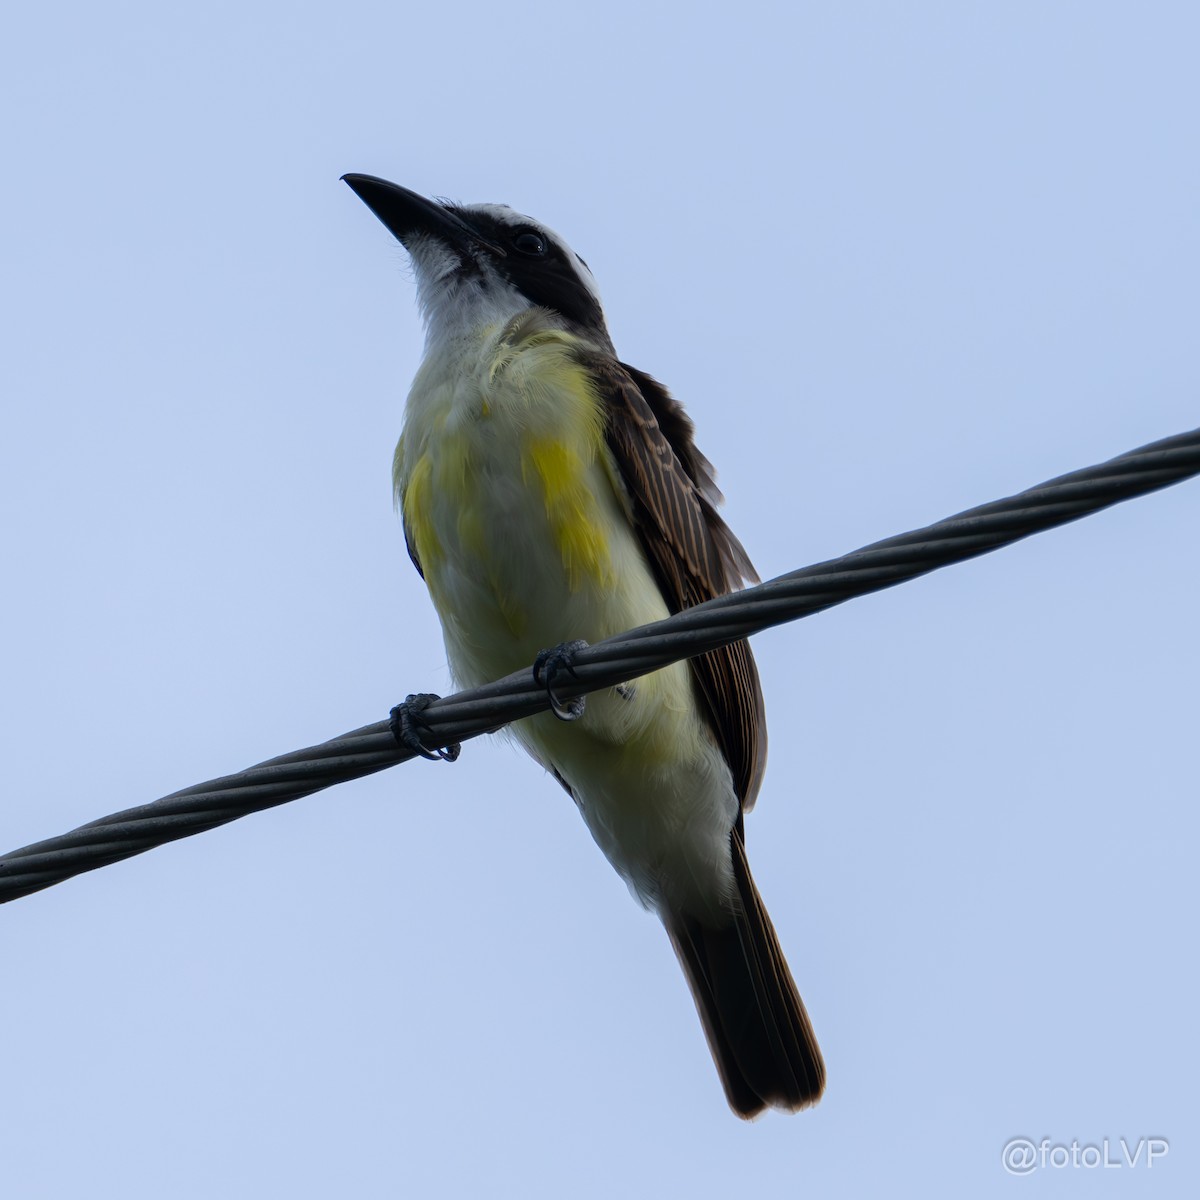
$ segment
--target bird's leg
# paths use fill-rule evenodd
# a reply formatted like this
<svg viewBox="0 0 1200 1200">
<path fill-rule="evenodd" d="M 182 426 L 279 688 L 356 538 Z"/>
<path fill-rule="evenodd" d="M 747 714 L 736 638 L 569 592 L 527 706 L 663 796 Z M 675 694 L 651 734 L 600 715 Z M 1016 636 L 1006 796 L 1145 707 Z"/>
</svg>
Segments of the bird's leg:
<svg viewBox="0 0 1200 1200">
<path fill-rule="evenodd" d="M 440 698 L 435 693 L 408 694 L 405 701 L 391 709 L 389 725 L 396 742 L 403 748 L 428 760 L 454 762 L 459 756 L 461 748 L 459 742 L 431 749 L 427 748 L 436 740 L 433 731 L 421 715 L 429 705 Z"/>
<path fill-rule="evenodd" d="M 573 663 L 576 654 L 587 647 L 588 643 L 582 640 L 576 640 L 541 650 L 536 656 L 533 668 L 534 683 L 544 686 L 555 716 L 564 721 L 574 721 L 584 714 L 586 697 L 582 696 L 574 698 L 564 703 L 557 696 L 554 690 L 554 683 L 557 676 L 564 672 L 574 679 L 575 675 Z"/>
</svg>

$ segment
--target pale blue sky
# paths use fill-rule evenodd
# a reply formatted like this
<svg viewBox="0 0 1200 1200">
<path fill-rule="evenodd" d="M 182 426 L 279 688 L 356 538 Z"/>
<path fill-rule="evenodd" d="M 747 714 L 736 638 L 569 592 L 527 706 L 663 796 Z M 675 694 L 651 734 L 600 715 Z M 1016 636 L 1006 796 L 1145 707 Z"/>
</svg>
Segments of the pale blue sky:
<svg viewBox="0 0 1200 1200">
<path fill-rule="evenodd" d="M 337 177 L 358 170 L 465 201 L 505 201 L 559 229 L 595 269 L 621 356 L 664 380 L 688 406 L 729 499 L 726 513 L 766 578 L 1200 424 L 1199 17 L 1193 4 L 961 3 L 516 8 L 468 0 L 457 5 L 46 5 L 11 13 L 0 45 L 3 388 L 3 850 L 379 718 L 406 692 L 448 687 L 440 633 L 391 509 L 389 461 L 422 338 L 403 251 Z M 631 901 L 556 785 L 505 743 L 472 743 L 455 767 L 416 763 L 70 882 L 3 909 L 1 1162 L 6 1196 L 819 1197 L 1197 1194 L 1196 781 L 1200 484 L 1192 483 L 757 639 L 773 743 L 766 785 L 747 829 L 752 862 L 825 1050 L 830 1088 L 815 1112 L 743 1125 L 728 1112 L 683 981 L 660 927 Z M 1004 1173 L 1001 1147 L 1018 1134 L 1059 1143 L 1166 1137 L 1172 1149 L 1152 1170 L 1041 1169 L 1032 1185 Z"/>
</svg>

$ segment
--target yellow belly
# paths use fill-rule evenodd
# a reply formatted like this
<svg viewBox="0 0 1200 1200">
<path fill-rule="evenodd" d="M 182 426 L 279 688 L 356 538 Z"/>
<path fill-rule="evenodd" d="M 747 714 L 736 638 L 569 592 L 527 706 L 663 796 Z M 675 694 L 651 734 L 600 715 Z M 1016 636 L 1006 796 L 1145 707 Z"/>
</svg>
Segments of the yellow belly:
<svg viewBox="0 0 1200 1200">
<path fill-rule="evenodd" d="M 481 346 L 474 371 L 461 371 L 462 355 L 450 360 L 458 370 L 424 371 L 415 384 L 397 463 L 397 487 L 406 522 L 435 604 L 447 629 L 452 668 L 464 683 L 479 684 L 528 663 L 540 648 L 577 637 L 592 641 L 668 615 L 618 493 L 604 441 L 602 415 L 586 373 L 573 358 L 565 334 L 514 354 L 507 344 Z"/>
</svg>

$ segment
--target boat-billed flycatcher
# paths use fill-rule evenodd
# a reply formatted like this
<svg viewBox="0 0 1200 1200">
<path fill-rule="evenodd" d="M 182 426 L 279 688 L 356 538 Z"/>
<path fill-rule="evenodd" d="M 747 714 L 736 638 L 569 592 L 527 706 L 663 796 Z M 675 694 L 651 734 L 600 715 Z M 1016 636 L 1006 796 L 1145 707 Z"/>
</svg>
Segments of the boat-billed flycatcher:
<svg viewBox="0 0 1200 1200">
<path fill-rule="evenodd" d="M 757 579 L 745 551 L 715 510 L 720 500 L 711 465 L 694 445 L 692 422 L 660 383 L 616 358 L 590 269 L 556 233 L 504 206 L 440 204 L 378 178 L 353 173 L 344 179 L 411 254 L 427 334 L 425 355 L 409 395 L 393 473 L 408 549 L 440 614 L 451 671 L 462 687 L 478 686 L 524 667 L 551 646 L 550 667 L 569 661 L 570 642 L 599 640 L 658 619 Z M 636 896 L 662 919 L 691 988 L 730 1106 L 747 1119 L 770 1107 L 795 1111 L 819 1099 L 824 1083 L 823 1062 L 809 1020 L 747 863 L 742 819 L 759 791 L 767 752 L 763 699 L 749 645 L 740 642 L 571 704 L 514 724 L 519 741 L 571 793 L 593 837 Z"/>
</svg>

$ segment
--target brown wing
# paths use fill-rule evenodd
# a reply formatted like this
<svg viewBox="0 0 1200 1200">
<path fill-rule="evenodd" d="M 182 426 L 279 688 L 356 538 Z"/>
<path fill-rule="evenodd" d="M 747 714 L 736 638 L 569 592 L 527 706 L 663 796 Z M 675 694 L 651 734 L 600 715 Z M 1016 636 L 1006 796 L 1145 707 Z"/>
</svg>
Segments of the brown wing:
<svg viewBox="0 0 1200 1200">
<path fill-rule="evenodd" d="M 693 444 L 693 425 L 679 404 L 653 378 L 599 354 L 585 364 L 598 382 L 600 397 L 606 411 L 606 441 L 626 490 L 641 544 L 672 614 L 730 591 L 746 579 L 758 581 L 744 549 L 715 510 L 720 499 L 711 465 Z M 742 641 L 689 660 L 712 730 L 727 760 L 744 810 L 752 807 L 764 772 L 766 751 L 765 713 L 759 680 L 748 642 Z"/>
<path fill-rule="evenodd" d="M 424 580 L 424 573 L 415 546 L 415 541 L 413 537 L 407 515 L 402 512 L 402 523 L 407 552 L 420 577 Z"/>
<path fill-rule="evenodd" d="M 395 503 L 401 514 L 406 548 L 410 558 L 420 577 L 424 580 L 424 572 L 415 548 L 415 543 L 407 513 L 404 509 L 402 490 L 400 484 L 402 466 L 404 459 L 404 437 L 402 433 L 395 448 L 392 467 L 392 474 Z"/>
</svg>

